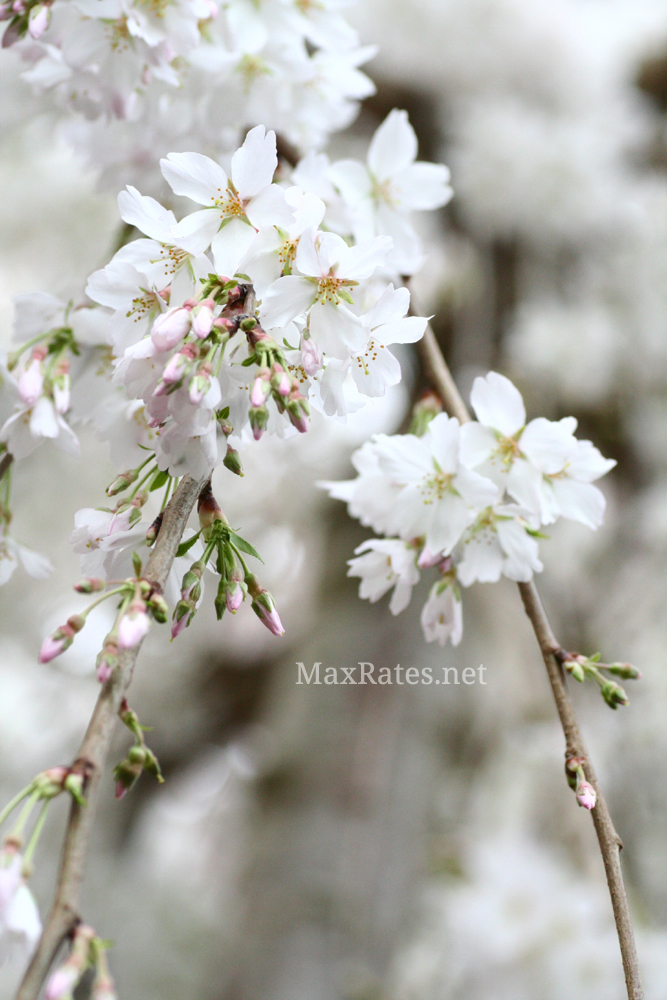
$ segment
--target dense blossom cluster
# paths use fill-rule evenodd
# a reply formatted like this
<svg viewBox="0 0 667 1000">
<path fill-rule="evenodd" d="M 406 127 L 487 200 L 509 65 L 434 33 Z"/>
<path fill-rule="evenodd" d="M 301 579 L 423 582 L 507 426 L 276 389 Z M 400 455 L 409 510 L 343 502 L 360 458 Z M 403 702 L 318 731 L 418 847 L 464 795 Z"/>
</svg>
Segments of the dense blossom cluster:
<svg viewBox="0 0 667 1000">
<path fill-rule="evenodd" d="M 398 536 L 364 542 L 350 562 L 349 575 L 361 578 L 360 596 L 375 601 L 393 588 L 390 609 L 396 615 L 407 606 L 421 570 L 436 568 L 439 573 L 420 616 L 426 640 L 458 644 L 462 635 L 462 610 L 459 584 L 466 587 L 476 582 L 497 582 L 502 574 L 518 582 L 526 582 L 543 569 L 538 550 L 539 529 L 563 516 L 595 529 L 602 523 L 606 500 L 594 483 L 616 464 L 604 458 L 591 442 L 575 439 L 576 420 L 571 417 L 555 422 L 540 417 L 528 422 L 521 394 L 509 380 L 496 372 L 475 379 L 470 402 L 478 420 L 460 426 L 457 418 L 435 415 L 423 435 L 377 435 L 352 456 L 359 477 L 349 482 L 324 484 L 333 497 L 346 501 L 351 515 L 381 535 Z"/>
<path fill-rule="evenodd" d="M 300 150 L 322 147 L 331 132 L 346 127 L 356 115 L 357 102 L 375 91 L 372 82 L 358 68 L 376 53 L 374 47 L 363 47 L 343 15 L 344 0 L 264 0 L 260 5 L 242 0 L 71 0 L 6 0 L 0 7 L 0 17 L 9 21 L 2 45 L 16 44 L 29 67 L 23 75 L 27 83 L 53 101 L 61 113 L 75 112 L 78 120 L 69 137 L 98 165 L 108 166 L 111 177 L 137 180 L 143 172 L 153 173 L 156 157 L 170 149 L 205 148 L 221 153 L 233 150 L 243 126 L 261 122 L 276 130 Z"/>
</svg>

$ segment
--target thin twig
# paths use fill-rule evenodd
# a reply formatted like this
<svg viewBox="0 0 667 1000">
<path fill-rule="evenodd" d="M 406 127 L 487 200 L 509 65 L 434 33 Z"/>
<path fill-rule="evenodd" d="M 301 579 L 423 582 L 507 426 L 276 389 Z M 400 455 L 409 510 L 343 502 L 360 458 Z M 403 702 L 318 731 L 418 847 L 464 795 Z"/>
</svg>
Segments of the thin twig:
<svg viewBox="0 0 667 1000">
<path fill-rule="evenodd" d="M 139 647 L 121 654 L 119 665 L 102 688 L 73 768 L 84 777 L 86 806 L 72 803 L 61 859 L 55 898 L 35 953 L 17 994 L 16 1000 L 36 1000 L 56 955 L 63 942 L 79 921 L 79 898 L 95 815 L 97 800 L 120 704 L 131 681 Z M 185 475 L 164 512 L 161 527 L 145 570 L 146 579 L 160 589 L 164 588 L 188 519 L 201 489 L 209 476 L 197 481 Z"/>
<path fill-rule="evenodd" d="M 10 467 L 13 461 L 13 455 L 7 452 L 5 452 L 0 459 L 0 480 L 1 480 Z"/>
<path fill-rule="evenodd" d="M 586 750 L 569 693 L 562 664 L 557 657 L 560 647 L 554 636 L 534 582 L 518 584 L 526 613 L 530 621 L 543 657 L 565 739 L 567 757 L 582 757 L 586 778 L 596 790 L 596 805 L 591 812 L 606 873 L 623 964 L 628 1000 L 643 1000 L 644 996 L 634 936 L 620 861 L 621 841 L 615 829 L 605 800 L 600 790 L 594 768 Z M 420 344 L 421 356 L 434 387 L 439 392 L 445 409 L 462 423 L 470 421 L 471 417 L 448 368 L 430 323 Z"/>
</svg>

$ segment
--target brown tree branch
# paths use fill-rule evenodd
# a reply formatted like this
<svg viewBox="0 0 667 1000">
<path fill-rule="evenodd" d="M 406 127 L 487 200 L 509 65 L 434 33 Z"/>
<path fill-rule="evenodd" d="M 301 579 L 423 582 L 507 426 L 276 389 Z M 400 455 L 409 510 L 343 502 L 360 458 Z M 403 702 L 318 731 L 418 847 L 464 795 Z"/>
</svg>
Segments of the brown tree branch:
<svg viewBox="0 0 667 1000">
<path fill-rule="evenodd" d="M 643 1000 L 644 996 L 628 902 L 620 862 L 621 841 L 615 829 L 605 800 L 599 787 L 593 765 L 587 753 L 567 686 L 564 670 L 557 656 L 561 649 L 553 634 L 534 582 L 518 584 L 526 613 L 530 621 L 543 657 L 565 740 L 567 757 L 582 757 L 586 778 L 595 789 L 597 798 L 592 815 L 607 878 L 624 970 L 628 1000 Z M 422 359 L 434 388 L 439 392 L 445 409 L 462 423 L 468 422 L 471 417 L 448 368 L 430 323 L 419 346 Z"/>
<path fill-rule="evenodd" d="M 16 1000 L 36 1000 L 56 955 L 63 942 L 79 921 L 79 898 L 91 837 L 100 787 L 120 704 L 131 681 L 139 649 L 139 647 L 120 654 L 120 663 L 101 690 L 73 768 L 85 778 L 86 806 L 72 803 L 61 859 L 55 898 L 35 953 L 16 996 Z M 160 529 L 145 570 L 145 578 L 162 591 L 165 585 L 188 519 L 201 489 L 208 480 L 208 476 L 198 481 L 185 475 L 165 510 Z"/>
</svg>

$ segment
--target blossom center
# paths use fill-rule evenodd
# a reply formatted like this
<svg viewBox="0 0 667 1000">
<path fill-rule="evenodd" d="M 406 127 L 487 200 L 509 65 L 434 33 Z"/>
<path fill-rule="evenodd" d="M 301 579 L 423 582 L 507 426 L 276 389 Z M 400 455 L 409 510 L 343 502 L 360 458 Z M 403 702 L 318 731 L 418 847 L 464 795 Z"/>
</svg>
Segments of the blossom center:
<svg viewBox="0 0 667 1000">
<path fill-rule="evenodd" d="M 435 474 L 424 477 L 421 484 L 420 491 L 424 498 L 424 504 L 432 504 L 434 501 L 441 500 L 448 494 L 457 494 L 452 482 L 456 476 L 452 473 L 448 473 L 438 470 Z"/>
<path fill-rule="evenodd" d="M 400 205 L 400 198 L 399 191 L 389 178 L 381 182 L 373 178 L 372 197 L 377 202 L 383 202 L 392 208 L 398 208 Z"/>
</svg>

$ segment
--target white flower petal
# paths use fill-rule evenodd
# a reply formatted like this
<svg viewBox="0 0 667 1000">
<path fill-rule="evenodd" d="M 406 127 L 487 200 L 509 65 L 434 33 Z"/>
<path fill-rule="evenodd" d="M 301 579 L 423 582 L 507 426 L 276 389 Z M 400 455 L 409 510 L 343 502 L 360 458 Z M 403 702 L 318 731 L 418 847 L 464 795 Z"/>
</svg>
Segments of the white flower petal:
<svg viewBox="0 0 667 1000">
<path fill-rule="evenodd" d="M 470 398 L 471 404 L 480 423 L 497 430 L 504 436 L 511 437 L 525 424 L 526 418 L 525 409 L 521 395 L 511 381 L 498 373 L 491 371 L 485 378 L 479 377 L 475 379 Z"/>
<path fill-rule="evenodd" d="M 369 147 L 368 164 L 371 172 L 378 181 L 386 180 L 405 168 L 417 158 L 417 140 L 414 130 L 409 122 L 407 111 L 393 109 L 374 134 Z"/>
<path fill-rule="evenodd" d="M 187 197 L 201 205 L 212 205 L 218 197 L 226 197 L 228 180 L 227 175 L 221 166 L 208 157 L 198 153 L 190 152 L 181 153 L 173 152 L 160 161 L 161 171 L 175 194 Z"/>
</svg>

